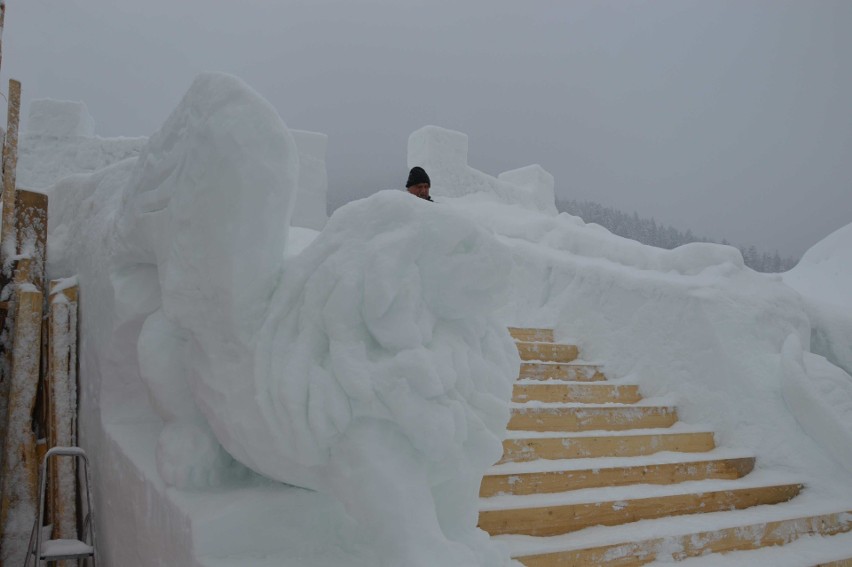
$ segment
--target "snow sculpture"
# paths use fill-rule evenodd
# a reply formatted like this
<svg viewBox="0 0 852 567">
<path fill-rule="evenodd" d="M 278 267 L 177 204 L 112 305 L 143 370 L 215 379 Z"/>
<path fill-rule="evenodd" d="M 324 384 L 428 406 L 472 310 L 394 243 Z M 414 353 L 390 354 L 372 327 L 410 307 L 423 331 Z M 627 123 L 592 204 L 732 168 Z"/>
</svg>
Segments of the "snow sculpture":
<svg viewBox="0 0 852 567">
<path fill-rule="evenodd" d="M 537 164 L 506 172 L 495 178 L 468 166 L 468 136 L 463 133 L 434 126 L 426 126 L 410 134 L 408 145 L 408 167 L 421 166 L 429 173 L 432 183 L 431 195 L 435 196 L 458 197 L 475 193 L 489 194 L 508 204 L 514 204 L 556 216 L 553 177 Z"/>
<path fill-rule="evenodd" d="M 103 293 L 102 307 L 89 311 L 103 326 L 124 329 L 138 357 L 138 368 L 164 425 L 156 451 L 158 471 L 167 484 L 189 489 L 227 482 L 246 471 L 232 459 L 268 478 L 333 494 L 377 544 L 383 565 L 502 565 L 507 558 L 476 526 L 480 476 L 502 453 L 501 437 L 509 417 L 508 402 L 520 360 L 505 328 L 490 318 L 507 291 L 507 252 L 490 233 L 454 212 L 399 192 L 384 192 L 341 208 L 311 245 L 298 255 L 285 257 L 285 245 L 299 179 L 298 147 L 271 105 L 233 76 L 202 75 L 132 166 L 122 164 L 94 175 L 81 193 L 79 177 L 55 188 L 54 252 L 80 272 L 81 285 Z M 62 237 L 77 234 L 111 252 L 105 266 L 67 247 Z M 118 196 L 100 202 L 107 210 L 94 210 L 83 195 L 104 192 L 112 184 Z M 122 338 L 99 337 L 96 348 L 122 351 Z"/>
</svg>

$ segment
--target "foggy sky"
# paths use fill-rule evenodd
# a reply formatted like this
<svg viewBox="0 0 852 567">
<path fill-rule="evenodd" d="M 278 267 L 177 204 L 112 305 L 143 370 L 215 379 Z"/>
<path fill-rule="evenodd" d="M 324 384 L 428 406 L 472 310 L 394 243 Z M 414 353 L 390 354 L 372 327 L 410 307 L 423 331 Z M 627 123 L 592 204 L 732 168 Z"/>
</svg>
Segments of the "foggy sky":
<svg viewBox="0 0 852 567">
<path fill-rule="evenodd" d="M 475 1 L 314 0 L 299 2 L 195 0 L 8 0 L 3 43 L 2 91 L 11 75 L 23 82 L 24 114 L 29 100 L 45 97 L 85 101 L 95 119 L 100 136 L 149 135 L 158 129 L 199 71 L 223 71 L 242 77 L 276 107 L 289 127 L 328 133 L 329 202 L 334 205 L 384 189 L 405 185 L 407 135 L 427 123 L 459 130 L 470 135 L 470 165 L 491 174 L 537 162 L 555 176 L 558 198 L 595 201 L 703 235 L 797 256 L 832 231 L 852 221 L 852 1 L 719 0 L 518 2 L 501 0 Z"/>
</svg>

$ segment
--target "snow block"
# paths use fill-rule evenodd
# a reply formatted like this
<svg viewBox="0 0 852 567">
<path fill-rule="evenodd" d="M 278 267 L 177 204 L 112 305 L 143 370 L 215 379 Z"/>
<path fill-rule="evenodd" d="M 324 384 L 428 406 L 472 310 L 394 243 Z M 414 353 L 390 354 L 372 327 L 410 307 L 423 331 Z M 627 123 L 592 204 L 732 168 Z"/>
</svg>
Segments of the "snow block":
<svg viewBox="0 0 852 567">
<path fill-rule="evenodd" d="M 34 136 L 42 136 L 59 138 L 76 137 L 93 137 L 95 133 L 95 127 L 94 120 L 83 102 L 64 101 L 49 99 L 36 99 L 31 102 L 29 109 L 27 133 Z"/>
<path fill-rule="evenodd" d="M 468 136 L 463 133 L 434 126 L 426 126 L 410 134 L 408 145 L 408 167 L 421 166 L 427 171 L 432 182 L 431 192 L 432 196 L 457 197 L 478 193 L 490 195 L 507 204 L 513 204 L 555 216 L 557 213 L 553 191 L 553 178 L 540 165 L 507 172 L 497 179 L 471 167 L 467 163 L 468 151 Z"/>
<path fill-rule="evenodd" d="M 319 133 L 299 130 L 290 130 L 295 140 L 299 157 L 299 176 L 295 207 L 291 222 L 291 226 L 321 230 L 325 225 L 328 219 L 327 210 L 327 202 L 328 180 L 326 166 L 326 154 L 328 139 L 327 135 Z"/>
<path fill-rule="evenodd" d="M 520 188 L 528 194 L 528 199 L 536 205 L 538 209 L 546 211 L 551 205 L 555 206 L 554 177 L 537 163 L 528 166 L 504 172 L 498 175 L 497 179 Z"/>
</svg>

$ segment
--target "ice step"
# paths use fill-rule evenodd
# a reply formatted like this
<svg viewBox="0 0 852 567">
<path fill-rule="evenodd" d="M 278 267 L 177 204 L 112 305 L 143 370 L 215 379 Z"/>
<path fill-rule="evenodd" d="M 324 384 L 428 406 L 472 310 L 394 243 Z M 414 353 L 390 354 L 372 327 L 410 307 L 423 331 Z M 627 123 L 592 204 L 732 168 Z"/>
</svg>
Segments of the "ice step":
<svg viewBox="0 0 852 567">
<path fill-rule="evenodd" d="M 508 327 L 511 336 L 517 341 L 530 342 L 554 342 L 554 333 L 552 329 L 528 328 Z"/>
<path fill-rule="evenodd" d="M 642 521 L 637 524 L 612 527 L 594 527 L 574 533 L 550 537 L 500 536 L 495 538 L 508 544 L 512 556 L 528 567 L 583 566 L 587 565 L 628 567 L 644 565 L 657 561 L 667 563 L 684 560 L 683 567 L 707 567 L 772 565 L 776 567 L 799 567 L 815 565 L 832 565 L 838 556 L 837 551 L 826 553 L 825 537 L 812 545 L 828 562 L 818 558 L 814 563 L 794 559 L 797 540 L 817 535 L 844 539 L 833 544 L 835 548 L 852 542 L 852 512 L 844 511 L 835 503 L 825 503 L 815 509 L 811 506 L 799 506 L 793 502 L 771 506 L 759 506 L 747 509 Z M 772 550 L 747 551 L 781 545 Z M 731 556 L 718 554 L 739 551 Z"/>
<path fill-rule="evenodd" d="M 668 457 L 675 454 L 667 453 L 664 458 L 656 460 L 647 458 L 583 459 L 575 461 L 551 461 L 501 465 L 494 466 L 483 479 L 480 491 L 480 497 L 494 496 L 501 493 L 519 495 L 550 493 L 589 488 L 609 486 L 621 486 L 633 484 L 670 484 L 709 479 L 734 479 L 741 478 L 752 471 L 756 459 L 752 456 L 710 457 L 706 455 L 680 455 L 677 461 Z M 553 469 L 553 463 L 564 464 L 565 468 Z M 589 463 L 584 467 L 573 466 L 578 461 Z M 607 461 L 613 461 L 619 464 L 608 465 Z M 638 462 L 629 464 L 630 459 Z"/>
<path fill-rule="evenodd" d="M 598 404 L 605 403 L 635 403 L 642 399 L 638 389 L 638 385 L 606 384 L 572 381 L 534 381 L 515 382 L 513 393 L 513 401 L 517 402 L 538 401 L 543 402 L 586 403 Z"/>
<path fill-rule="evenodd" d="M 708 480 L 658 486 L 645 484 L 629 486 L 586 489 L 553 494 L 538 494 L 519 496 L 498 496 L 480 499 L 479 527 L 493 535 L 504 534 L 521 534 L 537 536 L 549 536 L 571 532 L 597 525 L 613 526 L 646 519 L 745 508 L 758 505 L 785 502 L 798 494 L 803 486 L 797 482 L 777 482 L 780 476 L 763 473 L 736 480 Z"/>
<path fill-rule="evenodd" d="M 558 459 L 593 458 L 617 455 L 627 457 L 649 455 L 663 451 L 671 451 L 691 453 L 710 451 L 715 447 L 714 433 L 704 430 L 692 429 L 677 422 L 673 427 L 663 429 L 655 428 L 641 430 L 615 431 L 594 431 L 573 433 L 553 432 L 510 431 L 507 439 L 503 441 L 504 455 L 500 463 L 533 461 L 539 459 Z"/>
<path fill-rule="evenodd" d="M 672 406 L 649 405 L 645 406 L 608 404 L 601 405 L 585 404 L 574 406 L 568 404 L 540 406 L 522 406 L 513 404 L 511 418 L 508 425 L 508 430 L 548 431 L 624 430 L 646 428 L 667 428 L 677 421 L 677 409 Z"/>
<path fill-rule="evenodd" d="M 520 367 L 519 378 L 523 379 L 544 380 L 561 380 L 593 382 L 606 380 L 606 377 L 601 370 L 600 365 L 587 363 L 564 363 L 542 362 L 522 362 Z"/>
</svg>

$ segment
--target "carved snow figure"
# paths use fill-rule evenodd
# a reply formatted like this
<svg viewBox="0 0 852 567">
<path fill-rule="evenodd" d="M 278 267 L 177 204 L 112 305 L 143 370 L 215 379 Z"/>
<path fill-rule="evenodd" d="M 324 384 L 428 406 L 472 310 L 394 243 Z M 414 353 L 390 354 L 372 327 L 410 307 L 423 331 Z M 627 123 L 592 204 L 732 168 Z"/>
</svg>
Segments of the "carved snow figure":
<svg viewBox="0 0 852 567">
<path fill-rule="evenodd" d="M 157 466 L 165 482 L 185 489 L 231 481 L 248 469 L 275 480 L 334 494 L 374 540 L 384 566 L 500 565 L 509 560 L 476 526 L 478 486 L 483 472 L 502 455 L 501 437 L 509 416 L 508 402 L 519 361 L 506 329 L 489 317 L 506 292 L 508 255 L 492 235 L 454 213 L 399 192 L 383 192 L 339 209 L 316 240 L 302 253 L 285 261 L 284 252 L 298 174 L 298 154 L 292 137 L 271 106 L 239 80 L 223 75 L 202 75 L 133 165 L 107 230 L 97 238 L 114 240 L 107 274 L 81 272 L 81 285 L 113 293 L 115 326 L 135 330 L 140 373 L 165 424 L 157 448 Z M 74 224 L 70 212 L 59 224 Z M 127 163 L 112 174 L 128 171 Z"/>
</svg>

